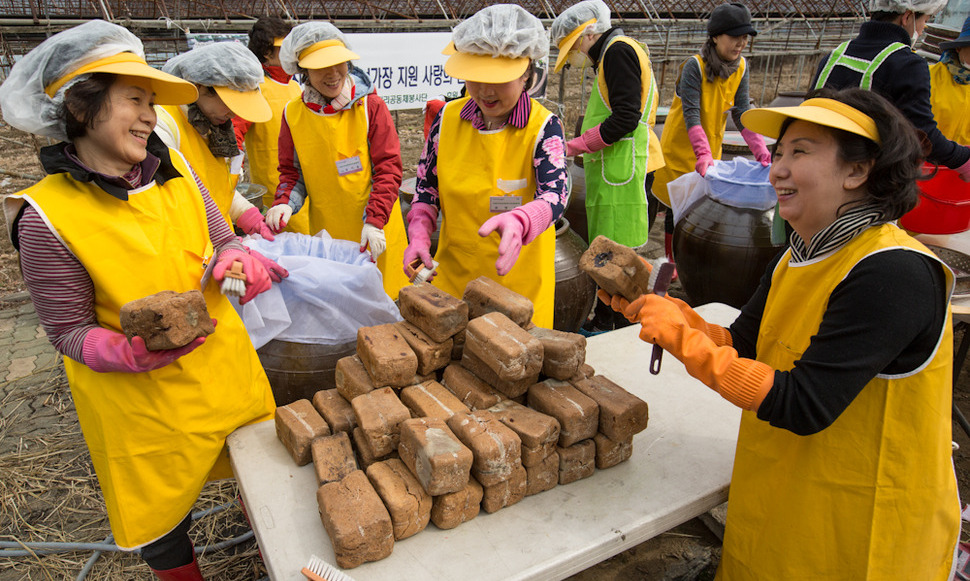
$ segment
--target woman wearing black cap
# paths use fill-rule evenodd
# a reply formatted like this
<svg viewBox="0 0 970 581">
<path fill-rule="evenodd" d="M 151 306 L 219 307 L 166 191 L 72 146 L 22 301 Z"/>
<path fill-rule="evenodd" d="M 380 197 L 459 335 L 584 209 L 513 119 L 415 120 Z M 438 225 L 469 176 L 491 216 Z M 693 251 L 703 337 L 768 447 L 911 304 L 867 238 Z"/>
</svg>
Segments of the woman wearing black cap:
<svg viewBox="0 0 970 581">
<path fill-rule="evenodd" d="M 939 45 L 944 51 L 939 62 L 930 67 L 931 93 L 931 102 L 933 114 L 939 129 L 946 138 L 961 144 L 970 144 L 970 118 L 965 113 L 970 107 L 970 16 L 965 21 L 960 35 L 952 41 L 941 42 Z"/>
<path fill-rule="evenodd" d="M 713 10 L 707 28 L 709 37 L 698 54 L 691 57 L 682 64 L 675 97 L 666 121 L 661 141 L 666 166 L 657 170 L 652 193 L 670 208 L 667 184 L 678 177 L 695 170 L 704 175 L 713 162 L 721 157 L 721 147 L 726 125 L 725 111 L 731 110 L 736 126 L 742 127 L 740 115 L 750 108 L 748 92 L 748 77 L 745 59 L 741 56 L 750 36 L 758 34 L 751 23 L 751 15 L 746 7 L 738 3 L 721 4 Z M 770 164 L 770 155 L 761 136 L 743 128 L 742 135 L 757 160 L 766 166 Z M 673 230 L 672 213 L 667 211 L 665 249 L 668 258 L 672 260 L 671 241 Z"/>
</svg>

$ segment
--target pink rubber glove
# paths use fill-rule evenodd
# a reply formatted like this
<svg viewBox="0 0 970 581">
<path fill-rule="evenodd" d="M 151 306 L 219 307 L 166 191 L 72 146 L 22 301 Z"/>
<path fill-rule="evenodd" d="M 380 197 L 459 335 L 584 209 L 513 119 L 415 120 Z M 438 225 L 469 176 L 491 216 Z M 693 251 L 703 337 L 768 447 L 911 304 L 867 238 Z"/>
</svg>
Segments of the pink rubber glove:
<svg viewBox="0 0 970 581">
<path fill-rule="evenodd" d="M 278 283 L 280 282 L 289 275 L 288 271 L 276 262 L 266 257 L 252 248 L 247 248 L 248 253 L 258 260 L 269 274 L 270 279 L 274 282 Z"/>
<path fill-rule="evenodd" d="M 970 160 L 959 167 L 954 169 L 959 173 L 961 179 L 965 182 L 970 182 Z"/>
<path fill-rule="evenodd" d="M 437 227 L 437 217 L 438 211 L 436 207 L 430 204 L 418 202 L 412 205 L 407 215 L 409 244 L 404 253 L 403 262 L 403 268 L 406 275 L 411 276 L 407 266 L 419 258 L 427 269 L 435 269 L 430 251 L 431 242 L 430 237 Z M 432 274 L 427 280 L 431 280 L 435 274 Z"/>
<path fill-rule="evenodd" d="M 244 304 L 250 301 L 257 295 L 271 288 L 271 277 L 259 260 L 245 251 L 234 249 L 230 249 L 220 253 L 213 271 L 213 278 L 221 284 L 225 276 L 225 272 L 231 268 L 233 262 L 238 261 L 243 264 L 243 272 L 246 276 L 245 286 L 246 290 L 245 294 L 240 298 L 239 303 Z"/>
<path fill-rule="evenodd" d="M 744 140 L 753 154 L 756 160 L 761 163 L 763 167 L 767 167 L 771 165 L 772 156 L 764 142 L 763 137 L 759 134 L 746 128 L 741 130 L 741 134 Z"/>
<path fill-rule="evenodd" d="M 531 242 L 551 224 L 552 212 L 549 204 L 541 200 L 535 200 L 520 207 L 493 217 L 487 220 L 478 231 L 479 236 L 485 237 L 497 230 L 501 238 L 498 249 L 499 257 L 496 263 L 497 273 L 501 276 L 508 274 L 518 258 L 523 245 Z"/>
<path fill-rule="evenodd" d="M 243 231 L 248 234 L 253 235 L 257 234 L 266 240 L 273 241 L 275 237 L 270 229 L 267 225 L 260 211 L 254 206 L 246 211 L 236 219 L 236 225 Z"/>
<path fill-rule="evenodd" d="M 566 156 L 574 156 L 581 153 L 590 153 L 601 150 L 608 146 L 603 140 L 600 133 L 600 124 L 589 129 L 579 136 L 566 142 Z"/>
<path fill-rule="evenodd" d="M 115 372 L 140 373 L 159 369 L 168 365 L 205 343 L 206 337 L 200 337 L 183 347 L 175 349 L 155 351 L 148 351 L 143 338 L 137 336 L 133 337 L 130 344 L 124 334 L 100 327 L 87 332 L 82 347 L 82 357 L 86 365 L 96 372 Z M 213 318 L 213 324 L 217 323 Z"/>
<path fill-rule="evenodd" d="M 701 125 L 696 125 L 688 129 L 688 135 L 697 160 L 695 164 L 695 169 L 700 175 L 705 176 L 708 168 L 714 164 L 714 161 L 710 149 L 709 141 L 703 128 Z"/>
</svg>

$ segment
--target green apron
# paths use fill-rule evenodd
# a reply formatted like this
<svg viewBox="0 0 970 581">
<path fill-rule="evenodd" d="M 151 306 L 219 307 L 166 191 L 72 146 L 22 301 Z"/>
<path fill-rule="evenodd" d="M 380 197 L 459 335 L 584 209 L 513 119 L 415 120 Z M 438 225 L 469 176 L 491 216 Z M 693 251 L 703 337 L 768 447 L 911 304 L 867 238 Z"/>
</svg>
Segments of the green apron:
<svg viewBox="0 0 970 581">
<path fill-rule="evenodd" d="M 654 112 L 658 96 L 649 61 L 644 51 L 636 42 L 624 37 L 615 37 L 604 50 L 604 54 L 613 42 L 620 41 L 632 45 L 640 56 L 642 95 L 646 96 L 640 107 L 642 114 L 635 130 L 601 151 L 583 154 L 586 186 L 586 206 L 589 241 L 602 234 L 618 243 L 632 247 L 640 246 L 647 241 L 649 230 L 645 183 L 650 142 L 657 141 L 649 122 L 651 108 Z M 582 132 L 594 127 L 612 115 L 604 83 L 596 83 L 587 105 Z"/>
</svg>

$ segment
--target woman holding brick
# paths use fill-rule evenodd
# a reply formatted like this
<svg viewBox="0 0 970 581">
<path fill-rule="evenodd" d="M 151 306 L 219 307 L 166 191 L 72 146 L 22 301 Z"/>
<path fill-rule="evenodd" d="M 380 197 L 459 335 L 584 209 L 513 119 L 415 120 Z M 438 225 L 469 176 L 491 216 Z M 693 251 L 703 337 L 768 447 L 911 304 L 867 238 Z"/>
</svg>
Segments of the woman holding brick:
<svg viewBox="0 0 970 581">
<path fill-rule="evenodd" d="M 275 232 L 284 228 L 295 213 L 308 214 L 310 234 L 325 230 L 333 238 L 360 242 L 361 253 L 368 248 L 383 276 L 384 291 L 394 300 L 408 281 L 398 267 L 407 243 L 398 195 L 402 179 L 402 167 L 399 139 L 388 107 L 376 93 L 373 83 L 365 72 L 350 62 L 359 56 L 350 51 L 345 36 L 330 23 L 308 22 L 294 28 L 284 39 L 279 52 L 283 69 L 289 74 L 303 73 L 308 80 L 301 97 L 290 101 L 284 109 L 278 145 L 280 178 L 273 207 L 267 212 L 267 223 Z"/>
<path fill-rule="evenodd" d="M 484 275 L 532 300 L 535 307 L 534 324 L 551 329 L 553 322 L 555 279 L 555 232 L 549 228 L 563 213 L 568 197 L 562 124 L 559 119 L 527 94 L 535 61 L 548 55 L 548 38 L 541 22 L 520 6 L 504 4 L 487 7 L 455 27 L 445 69 L 450 76 L 464 80 L 468 96 L 448 103 L 434 121 L 417 169 L 416 194 L 408 216 L 410 243 L 404 257 L 405 270 L 419 258 L 428 272 L 435 270 L 430 251 L 430 237 L 437 227 L 438 212 L 444 217 L 435 260 L 439 263 L 432 284 L 459 298 L 468 282 Z"/>
<path fill-rule="evenodd" d="M 268 272 L 238 241 L 201 181 L 178 151 L 167 148 L 153 132 L 156 119 L 154 103 L 178 105 L 195 101 L 198 90 L 187 82 L 146 65 L 141 41 L 122 27 L 96 19 L 50 37 L 16 63 L 0 90 L 3 118 L 13 126 L 61 142 L 41 149 L 40 158 L 48 175 L 32 187 L 5 198 L 4 208 L 12 241 L 19 251 L 23 277 L 51 344 L 64 356 L 64 365 L 81 426 L 102 491 L 115 543 L 125 550 L 138 550 L 160 580 L 202 580 L 188 533 L 192 507 L 206 481 L 233 476 L 225 447 L 225 436 L 240 426 L 273 418 L 274 405 L 271 389 L 241 320 L 210 277 L 220 282 L 230 264 L 241 261 L 246 278 L 245 302 L 271 286 Z M 125 303 L 163 291 L 202 291 L 209 314 L 219 322 L 214 333 L 173 350 L 148 351 L 142 337 L 127 338 L 121 331 L 120 312 Z"/>
<path fill-rule="evenodd" d="M 688 372 L 743 410 L 731 485 L 719 579 L 949 579 L 960 528 L 960 507 L 951 457 L 952 333 L 948 300 L 953 288 L 953 273 L 926 248 L 893 223 L 917 204 L 922 153 L 916 131 L 895 107 L 875 92 L 850 89 L 807 100 L 797 107 L 752 110 L 743 115 L 747 127 L 778 140 L 769 178 L 778 195 L 780 213 L 794 229 L 788 248 L 770 266 L 759 287 L 729 329 L 706 322 L 683 301 L 646 294 L 627 306 L 622 298 L 602 297 L 642 325 L 640 339 L 661 346 L 683 362 Z"/>
</svg>

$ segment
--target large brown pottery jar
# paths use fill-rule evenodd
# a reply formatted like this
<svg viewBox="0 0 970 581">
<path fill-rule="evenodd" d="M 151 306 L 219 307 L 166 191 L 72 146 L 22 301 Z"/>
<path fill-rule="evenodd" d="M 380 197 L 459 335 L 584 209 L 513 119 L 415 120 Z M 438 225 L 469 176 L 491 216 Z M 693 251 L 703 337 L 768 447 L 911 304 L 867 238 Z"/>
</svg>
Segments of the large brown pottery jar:
<svg viewBox="0 0 970 581">
<path fill-rule="evenodd" d="M 582 161 L 582 156 L 576 156 L 574 161 L 567 162 L 571 185 L 569 200 L 564 212 L 564 217 L 568 222 L 572 230 L 583 241 L 588 243 L 588 228 L 585 201 L 586 194 L 585 173 Z"/>
<path fill-rule="evenodd" d="M 311 399 L 317 391 L 336 387 L 334 372 L 337 360 L 356 353 L 356 339 L 347 343 L 334 345 L 305 344 L 273 339 L 257 350 L 260 361 L 269 379 L 277 406 L 286 405 L 300 399 Z"/>
<path fill-rule="evenodd" d="M 579 235 L 571 229 L 569 220 L 561 218 L 556 224 L 555 268 L 556 275 L 554 317 L 554 329 L 567 332 L 578 332 L 591 311 L 596 297 L 596 286 L 592 279 L 579 268 L 579 259 L 588 247 Z"/>
<path fill-rule="evenodd" d="M 681 283 L 693 306 L 719 301 L 738 308 L 745 304 L 756 289 L 770 261 L 781 249 L 782 245 L 772 245 L 770 237 L 774 208 L 764 211 L 730 206 L 705 196 L 691 206 L 675 226 L 673 238 L 673 253 Z"/>
</svg>

